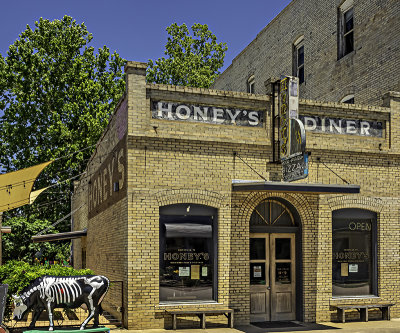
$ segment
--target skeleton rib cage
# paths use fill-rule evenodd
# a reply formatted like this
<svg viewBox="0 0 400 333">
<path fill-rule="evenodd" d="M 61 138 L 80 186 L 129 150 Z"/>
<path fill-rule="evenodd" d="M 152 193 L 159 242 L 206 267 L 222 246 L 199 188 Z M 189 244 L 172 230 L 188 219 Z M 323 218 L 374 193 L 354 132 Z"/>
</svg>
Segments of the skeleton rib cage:
<svg viewBox="0 0 400 333">
<path fill-rule="evenodd" d="M 48 330 L 53 330 L 53 316 L 52 312 L 55 307 L 67 307 L 76 308 L 80 306 L 89 311 L 89 315 L 81 326 L 83 330 L 90 319 L 94 317 L 94 326 L 97 327 L 99 322 L 98 317 L 102 312 L 101 303 L 109 288 L 109 281 L 106 277 L 98 275 L 88 275 L 86 276 L 72 276 L 68 277 L 50 276 L 45 276 L 38 278 L 29 286 L 25 288 L 20 296 L 14 296 L 15 301 L 14 316 L 20 318 L 27 311 L 33 308 L 35 310 L 30 327 L 34 327 L 36 321 L 41 313 L 44 309 L 48 310 L 50 326 Z"/>
</svg>

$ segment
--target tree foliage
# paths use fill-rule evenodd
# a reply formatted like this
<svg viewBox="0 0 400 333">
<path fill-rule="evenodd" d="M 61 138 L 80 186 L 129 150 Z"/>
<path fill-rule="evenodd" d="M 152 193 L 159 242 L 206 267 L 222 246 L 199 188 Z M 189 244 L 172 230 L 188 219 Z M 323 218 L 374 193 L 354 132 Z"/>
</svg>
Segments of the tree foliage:
<svg viewBox="0 0 400 333">
<path fill-rule="evenodd" d="M 7 305 L 5 311 L 5 318 L 9 321 L 12 311 L 12 299 L 11 295 L 18 294 L 27 286 L 37 278 L 45 275 L 62 276 L 85 275 L 93 274 L 93 272 L 88 269 L 76 270 L 71 267 L 67 267 L 59 264 L 55 265 L 31 265 L 25 262 L 19 261 L 10 261 L 0 267 L 0 284 L 8 284 L 8 290 Z"/>
<path fill-rule="evenodd" d="M 163 57 L 155 61 L 149 59 L 147 70 L 147 81 L 152 83 L 169 84 L 196 87 L 209 88 L 219 74 L 219 70 L 222 66 L 227 48 L 226 43 L 217 43 L 217 37 L 207 28 L 209 26 L 196 23 L 191 28 L 194 36 L 191 36 L 188 28 L 185 23 L 180 26 L 175 23 L 166 28 L 169 35 L 166 47 L 165 54 L 168 58 Z"/>
<path fill-rule="evenodd" d="M 35 29 L 28 27 L 10 47 L 5 57 L 0 56 L 0 107 L 5 113 L 0 119 L 0 172 L 8 172 L 24 168 L 73 153 L 95 144 L 103 131 L 116 104 L 124 92 L 125 86 L 122 69 L 125 62 L 115 51 L 112 55 L 106 46 L 95 51 L 89 44 L 93 37 L 88 31 L 84 23 L 78 24 L 70 16 L 65 16 L 60 20 L 50 21 L 42 18 L 35 23 Z M 71 183 L 67 181 L 59 186 L 40 195 L 36 205 L 23 207 L 6 214 L 4 224 L 10 216 L 25 216 L 28 221 L 48 220 L 53 222 L 70 211 L 70 196 L 72 189 Z M 83 172 L 87 161 L 94 149 L 92 147 L 70 157 L 58 160 L 46 168 L 35 184 L 36 189 L 71 178 Z M 65 219 L 64 231 L 68 230 L 69 219 Z"/>
<path fill-rule="evenodd" d="M 70 255 L 69 242 L 62 241 L 34 243 L 31 241 L 31 237 L 34 236 L 43 230 L 49 227 L 48 233 L 55 233 L 60 231 L 53 227 L 51 227 L 50 221 L 37 219 L 33 217 L 28 221 L 26 217 L 19 216 L 8 219 L 7 225 L 12 227 L 12 233 L 2 235 L 2 239 L 3 251 L 2 255 L 5 262 L 12 260 L 20 260 L 29 263 L 33 263 L 36 256 L 43 261 L 45 259 L 61 261 L 68 259 Z"/>
</svg>

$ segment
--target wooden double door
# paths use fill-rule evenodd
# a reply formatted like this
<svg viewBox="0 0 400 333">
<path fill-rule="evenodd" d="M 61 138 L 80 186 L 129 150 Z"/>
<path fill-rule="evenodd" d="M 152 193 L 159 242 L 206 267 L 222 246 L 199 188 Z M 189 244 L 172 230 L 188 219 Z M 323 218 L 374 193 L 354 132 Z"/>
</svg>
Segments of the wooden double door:
<svg viewBox="0 0 400 333">
<path fill-rule="evenodd" d="M 296 275 L 295 268 L 295 233 L 250 233 L 250 291 L 251 313 L 250 318 L 251 322 L 267 321 L 296 320 L 296 283 L 295 279 Z"/>
</svg>

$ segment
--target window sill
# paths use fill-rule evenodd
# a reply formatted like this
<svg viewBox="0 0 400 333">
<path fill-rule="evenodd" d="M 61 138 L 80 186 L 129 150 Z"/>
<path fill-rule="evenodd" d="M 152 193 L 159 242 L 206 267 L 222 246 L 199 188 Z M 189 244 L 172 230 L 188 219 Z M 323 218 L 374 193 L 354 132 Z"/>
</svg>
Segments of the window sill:
<svg viewBox="0 0 400 333">
<path fill-rule="evenodd" d="M 351 51 L 353 52 L 347 53 L 348 54 L 341 56 L 338 60 L 337 58 L 337 63 L 341 63 L 343 61 L 350 59 L 352 59 L 352 57 L 355 53 L 355 50 Z"/>
<path fill-rule="evenodd" d="M 351 300 L 368 299 L 380 299 L 381 297 L 374 295 L 367 295 L 363 296 L 333 296 L 332 295 L 331 300 L 336 300 L 334 301 L 341 300 Z"/>
</svg>

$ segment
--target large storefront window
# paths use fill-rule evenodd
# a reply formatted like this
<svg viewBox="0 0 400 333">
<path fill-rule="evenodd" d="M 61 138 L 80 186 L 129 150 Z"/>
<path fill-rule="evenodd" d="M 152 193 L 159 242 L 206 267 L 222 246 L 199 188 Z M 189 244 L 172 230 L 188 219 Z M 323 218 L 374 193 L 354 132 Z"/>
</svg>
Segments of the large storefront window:
<svg viewBox="0 0 400 333">
<path fill-rule="evenodd" d="M 216 210 L 210 207 L 191 204 L 180 204 L 160 208 L 160 302 L 190 302 L 215 300 L 216 266 Z"/>
<path fill-rule="evenodd" d="M 376 214 L 370 211 L 358 209 L 342 209 L 333 212 L 332 245 L 332 268 L 333 296 L 359 296 L 376 295 L 377 291 L 376 252 Z"/>
</svg>

